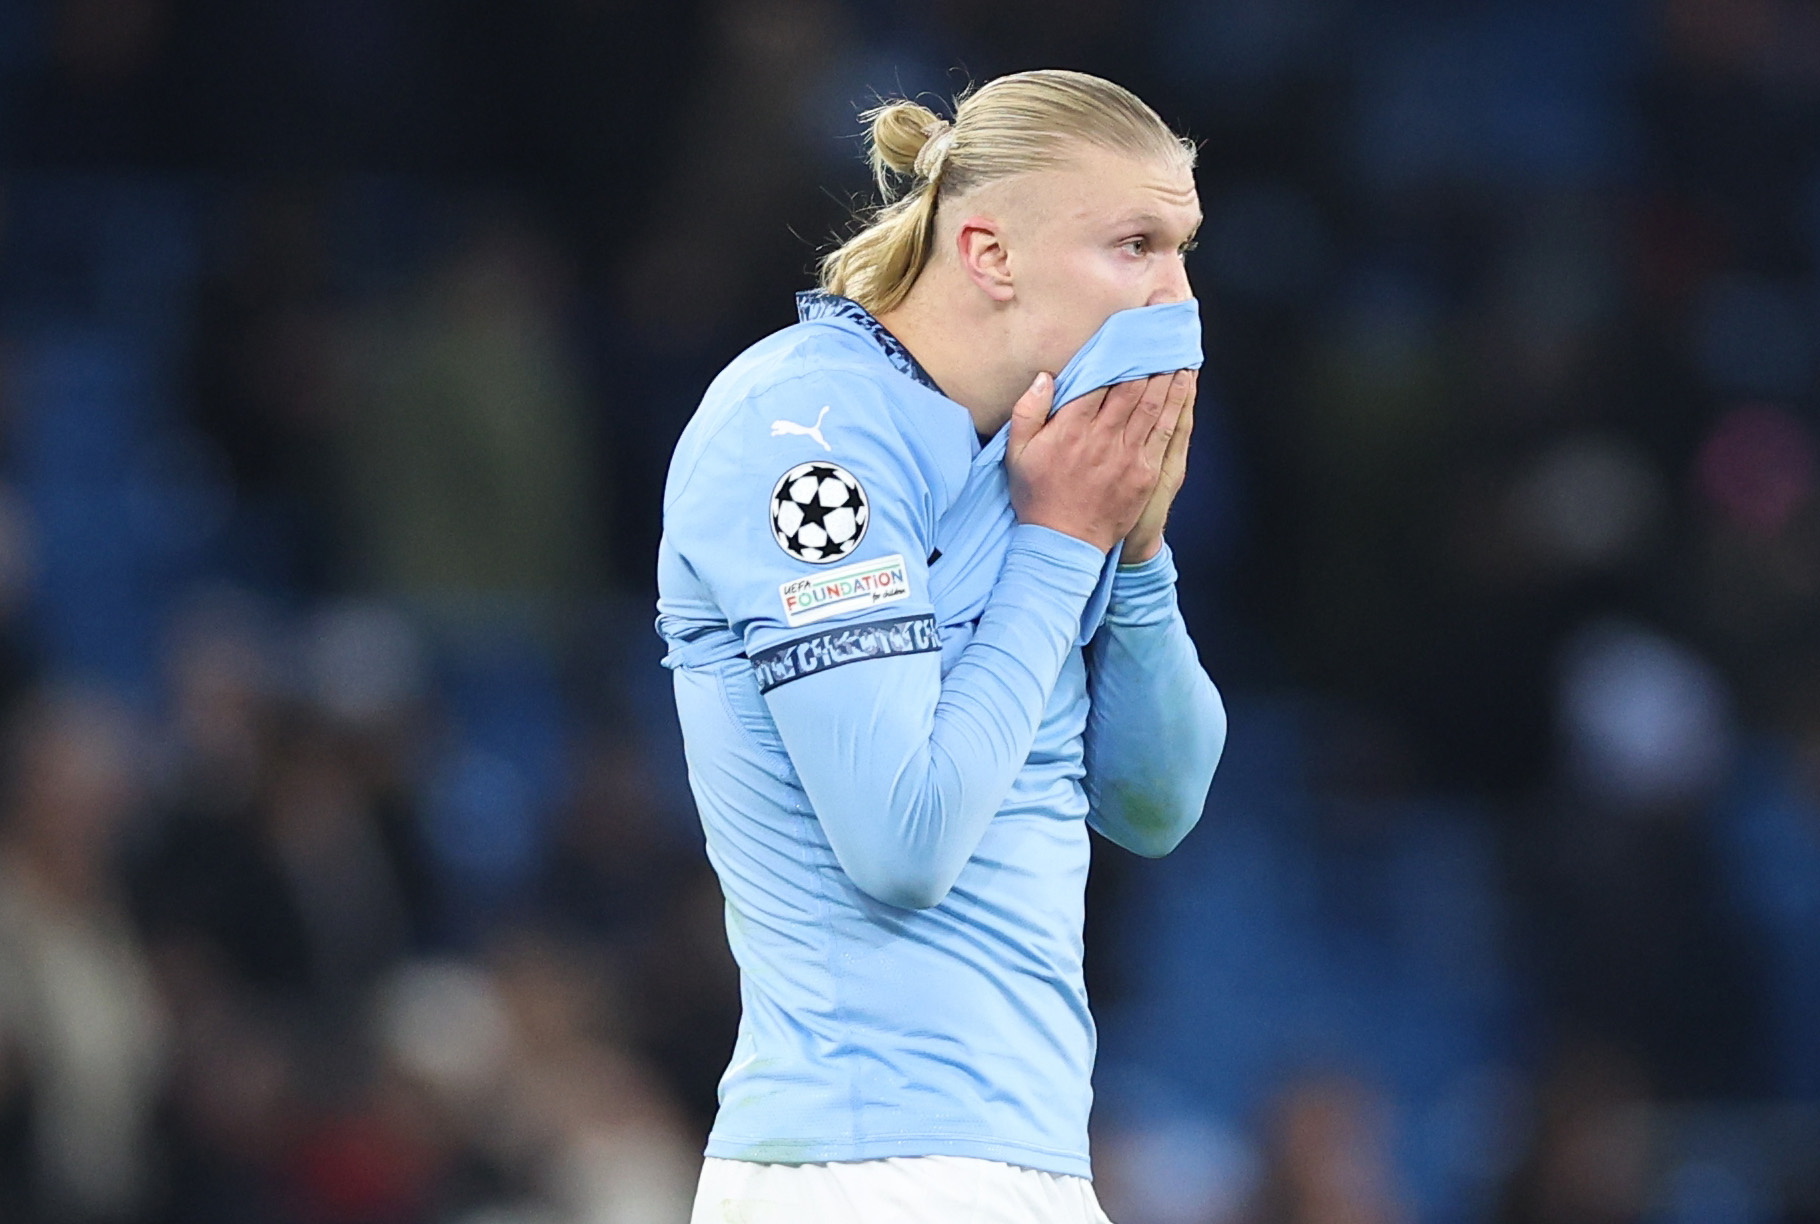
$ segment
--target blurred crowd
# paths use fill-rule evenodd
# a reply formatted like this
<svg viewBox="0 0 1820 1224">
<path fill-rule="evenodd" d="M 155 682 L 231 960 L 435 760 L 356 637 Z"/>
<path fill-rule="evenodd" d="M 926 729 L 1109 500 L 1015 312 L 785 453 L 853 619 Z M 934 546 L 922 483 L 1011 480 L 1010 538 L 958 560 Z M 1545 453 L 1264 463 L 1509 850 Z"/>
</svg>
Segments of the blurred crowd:
<svg viewBox="0 0 1820 1224">
<path fill-rule="evenodd" d="M 1202 827 L 1167 861 L 1095 852 L 1088 969 L 1103 1032 L 1095 1147 L 1102 1197 L 1120 1224 L 1772 1224 L 1820 1219 L 1820 15 L 1808 0 L 1009 0 L 989 5 L 862 0 L 0 0 L 0 1219 L 28 1224 L 658 1224 L 682 1220 L 739 1005 L 716 885 L 701 852 L 649 603 L 667 453 L 708 378 L 747 342 L 793 319 L 790 295 L 866 189 L 855 113 L 879 94 L 936 94 L 1026 66 L 1076 66 L 1129 84 L 1200 142 L 1204 230 L 1192 263 L 1210 352 L 1193 467 L 1171 528 L 1189 621 L 1232 712 L 1232 739 Z"/>
</svg>

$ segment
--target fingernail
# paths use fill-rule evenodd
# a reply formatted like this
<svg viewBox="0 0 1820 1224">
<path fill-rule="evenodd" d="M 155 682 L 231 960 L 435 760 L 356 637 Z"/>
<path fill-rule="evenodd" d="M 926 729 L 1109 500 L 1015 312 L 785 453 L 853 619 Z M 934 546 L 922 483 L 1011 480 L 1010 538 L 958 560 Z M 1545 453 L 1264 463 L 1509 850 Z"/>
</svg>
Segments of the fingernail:
<svg viewBox="0 0 1820 1224">
<path fill-rule="evenodd" d="M 1043 389 L 1050 378 L 1050 376 L 1047 372 L 1039 371 L 1030 387 L 1030 392 L 1037 392 Z"/>
</svg>

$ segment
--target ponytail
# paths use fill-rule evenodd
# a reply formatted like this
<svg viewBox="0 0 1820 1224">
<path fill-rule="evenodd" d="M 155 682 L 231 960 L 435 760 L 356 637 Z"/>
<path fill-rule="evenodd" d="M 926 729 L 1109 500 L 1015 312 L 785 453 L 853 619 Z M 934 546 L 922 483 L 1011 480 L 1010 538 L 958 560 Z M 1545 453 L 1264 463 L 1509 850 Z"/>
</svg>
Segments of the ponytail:
<svg viewBox="0 0 1820 1224">
<path fill-rule="evenodd" d="M 821 261 L 821 285 L 829 292 L 852 298 L 875 314 L 887 312 L 902 302 L 927 262 L 933 238 L 941 165 L 939 156 L 954 128 L 922 105 L 899 100 L 864 113 L 861 117 L 869 126 L 869 159 L 884 203 L 860 232 Z M 913 179 L 908 193 L 898 196 L 898 179 Z"/>
</svg>

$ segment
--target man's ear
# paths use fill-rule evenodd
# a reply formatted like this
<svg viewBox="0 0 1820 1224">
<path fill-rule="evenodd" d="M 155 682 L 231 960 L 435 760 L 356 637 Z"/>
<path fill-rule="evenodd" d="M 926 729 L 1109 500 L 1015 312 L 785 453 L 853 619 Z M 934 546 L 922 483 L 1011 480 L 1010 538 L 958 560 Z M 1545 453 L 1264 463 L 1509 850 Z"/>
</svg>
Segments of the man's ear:
<svg viewBox="0 0 1820 1224">
<path fill-rule="evenodd" d="M 964 274 L 992 300 L 1002 302 L 1010 301 L 1014 295 L 1013 281 L 1002 228 L 998 222 L 987 216 L 974 216 L 962 220 L 957 227 L 955 239 L 957 257 Z"/>
</svg>

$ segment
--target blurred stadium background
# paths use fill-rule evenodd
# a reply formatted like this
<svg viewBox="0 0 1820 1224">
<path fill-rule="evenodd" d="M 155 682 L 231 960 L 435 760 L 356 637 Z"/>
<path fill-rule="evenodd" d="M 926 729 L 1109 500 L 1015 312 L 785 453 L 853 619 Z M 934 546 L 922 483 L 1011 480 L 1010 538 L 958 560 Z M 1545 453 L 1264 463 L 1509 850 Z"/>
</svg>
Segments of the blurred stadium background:
<svg viewBox="0 0 1820 1224">
<path fill-rule="evenodd" d="M 864 183 L 854 113 L 878 92 L 937 92 L 1027 66 L 1077 66 L 1127 83 L 1204 144 L 1202 245 L 1192 258 L 1211 355 L 1193 471 L 1172 528 L 1190 621 L 1232 710 L 1232 737 L 1203 827 L 1168 861 L 1101 855 L 1091 893 L 1090 974 L 1103 1026 L 1096 1147 L 1103 1197 L 1120 1224 L 1765 1223 L 1820 1218 L 1820 9 L 1808 0 L 444 0 L 0 0 L 0 1219 L 35 1224 L 658 1224 L 681 1221 L 738 1005 L 649 619 L 659 489 L 670 445 L 710 375 L 743 345 L 792 319 L 790 295 Z"/>
</svg>

